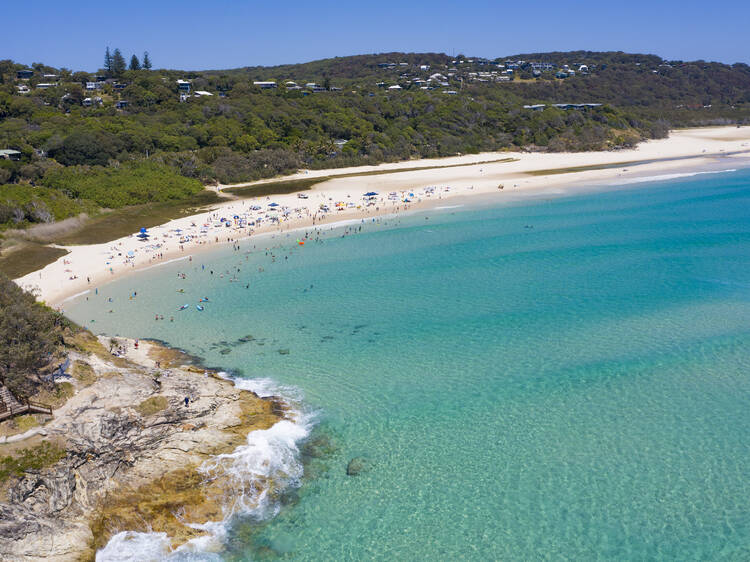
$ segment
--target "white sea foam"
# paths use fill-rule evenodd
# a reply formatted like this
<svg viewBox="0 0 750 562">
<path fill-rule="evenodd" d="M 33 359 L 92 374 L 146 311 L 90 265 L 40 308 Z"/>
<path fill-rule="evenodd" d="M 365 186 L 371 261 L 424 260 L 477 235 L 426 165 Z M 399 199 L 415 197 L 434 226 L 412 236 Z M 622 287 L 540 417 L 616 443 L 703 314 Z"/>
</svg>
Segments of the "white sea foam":
<svg viewBox="0 0 750 562">
<path fill-rule="evenodd" d="M 723 170 L 690 172 L 666 174 L 650 176 L 636 177 L 624 179 L 618 179 L 615 184 L 632 184 L 648 182 L 664 181 L 707 174 L 716 174 L 733 172 L 738 171 L 735 169 L 727 169 Z"/>
<path fill-rule="evenodd" d="M 145 562 L 159 561 L 170 555 L 170 540 L 165 533 L 148 533 L 125 531 L 113 536 L 105 546 L 96 553 L 96 562 L 124 562 L 132 560 L 139 560 Z"/>
<path fill-rule="evenodd" d="M 78 293 L 67 298 L 63 300 L 62 300 L 60 304 L 70 301 L 79 297 L 87 294 L 90 293 L 90 289 L 86 290 Z"/>
<path fill-rule="evenodd" d="M 150 269 L 160 267 L 168 264 L 185 260 L 192 257 L 188 255 L 184 256 L 167 260 L 163 262 L 140 268 L 138 269 L 141 271 L 149 270 Z"/>
<path fill-rule="evenodd" d="M 189 525 L 207 533 L 172 550 L 169 538 L 165 533 L 144 533 L 128 531 L 117 533 L 96 555 L 96 562 L 117 562 L 127 560 L 172 560 L 211 559 L 221 547 L 232 517 L 239 515 L 262 521 L 278 514 L 282 492 L 300 485 L 303 471 L 298 444 L 308 436 L 314 422 L 314 414 L 305 412 L 300 408 L 301 398 L 299 391 L 290 387 L 279 387 L 270 379 L 242 379 L 219 373 L 240 388 L 254 392 L 260 397 L 281 396 L 289 408 L 284 419 L 266 430 L 255 430 L 248 434 L 246 444 L 238 447 L 231 453 L 218 455 L 204 462 L 198 469 L 208 481 L 219 480 L 224 491 L 223 520 Z"/>
</svg>

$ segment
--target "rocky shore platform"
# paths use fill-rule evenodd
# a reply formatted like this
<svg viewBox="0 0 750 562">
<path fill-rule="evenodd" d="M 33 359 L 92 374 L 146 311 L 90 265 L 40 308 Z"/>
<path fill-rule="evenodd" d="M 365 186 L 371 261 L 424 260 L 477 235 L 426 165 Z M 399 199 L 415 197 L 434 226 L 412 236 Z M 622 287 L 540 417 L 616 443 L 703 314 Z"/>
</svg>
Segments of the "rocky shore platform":
<svg viewBox="0 0 750 562">
<path fill-rule="evenodd" d="M 219 476 L 208 477 L 198 468 L 213 456 L 231 452 L 245 443 L 250 431 L 269 428 L 289 414 L 281 398 L 261 398 L 212 372 L 192 364 L 186 355 L 153 342 L 140 341 L 137 350 L 132 340 L 98 338 L 86 332 L 78 334 L 69 354 L 70 378 L 57 384 L 58 391 L 52 416 L 36 414 L 0 424 L 0 555 L 0 559 L 18 561 L 44 560 L 51 561 L 91 560 L 113 535 L 122 531 L 163 532 L 171 538 L 173 548 L 206 533 L 190 525 L 223 520 L 222 508 L 228 495 L 238 492 Z"/>
</svg>

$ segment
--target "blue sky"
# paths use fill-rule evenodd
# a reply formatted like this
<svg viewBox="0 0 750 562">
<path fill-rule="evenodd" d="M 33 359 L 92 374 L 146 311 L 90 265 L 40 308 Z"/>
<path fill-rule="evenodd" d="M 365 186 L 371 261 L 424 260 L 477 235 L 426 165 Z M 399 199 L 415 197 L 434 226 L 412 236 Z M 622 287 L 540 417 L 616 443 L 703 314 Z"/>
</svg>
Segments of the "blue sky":
<svg viewBox="0 0 750 562">
<path fill-rule="evenodd" d="M 156 68 L 209 69 L 302 62 L 327 57 L 389 51 L 463 53 L 469 56 L 495 57 L 524 52 L 583 49 L 654 53 L 669 59 L 699 59 L 750 63 L 750 44 L 747 25 L 750 20 L 750 1 L 634 0 L 496 2 L 481 0 L 415 2 L 386 0 L 376 2 L 319 0 L 299 1 L 160 0 L 96 1 L 27 0 L 2 2 L 0 13 L 0 59 L 9 58 L 27 64 L 38 62 L 92 72 L 101 66 L 105 47 L 119 47 L 126 57 L 148 50 Z"/>
</svg>

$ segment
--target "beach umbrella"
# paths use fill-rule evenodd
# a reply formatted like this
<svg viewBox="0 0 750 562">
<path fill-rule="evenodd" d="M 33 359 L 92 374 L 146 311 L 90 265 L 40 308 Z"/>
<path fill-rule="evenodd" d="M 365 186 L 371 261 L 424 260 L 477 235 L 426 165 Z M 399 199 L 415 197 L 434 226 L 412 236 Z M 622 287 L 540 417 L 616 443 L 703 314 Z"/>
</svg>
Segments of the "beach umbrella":
<svg viewBox="0 0 750 562">
<path fill-rule="evenodd" d="M 137 235 L 137 237 L 142 239 L 146 239 L 150 236 L 147 233 L 143 232 L 141 232 L 141 233 Z"/>
<path fill-rule="evenodd" d="M 178 229 L 180 228 L 176 229 L 175 230 L 176 233 L 181 233 L 182 231 L 182 229 Z"/>
<path fill-rule="evenodd" d="M 371 197 L 376 196 L 379 194 L 376 192 L 372 192 L 372 191 L 364 194 L 365 197 Z"/>
<path fill-rule="evenodd" d="M 279 204 L 274 202 L 271 203 L 267 205 L 270 207 L 275 207 L 279 206 Z"/>
<path fill-rule="evenodd" d="M 145 227 L 141 227 L 140 229 L 140 233 L 143 234 L 144 234 L 148 231 L 147 230 Z"/>
<path fill-rule="evenodd" d="M 130 251 L 126 254 L 130 257 L 134 257 L 135 253 L 134 251 Z"/>
</svg>

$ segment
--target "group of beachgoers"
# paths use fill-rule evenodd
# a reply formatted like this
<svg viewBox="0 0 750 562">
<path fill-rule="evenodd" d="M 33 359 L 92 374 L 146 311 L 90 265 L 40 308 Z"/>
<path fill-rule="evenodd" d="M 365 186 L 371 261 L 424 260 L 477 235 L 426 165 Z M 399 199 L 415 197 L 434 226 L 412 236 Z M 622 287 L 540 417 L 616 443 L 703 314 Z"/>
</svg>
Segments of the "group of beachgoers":
<svg viewBox="0 0 750 562">
<path fill-rule="evenodd" d="M 438 187 L 432 186 L 416 190 L 393 191 L 388 193 L 367 192 L 357 197 L 347 195 L 338 200 L 320 193 L 316 194 L 319 201 L 311 202 L 311 196 L 303 193 L 298 194 L 298 201 L 305 201 L 301 206 L 276 203 L 270 195 L 263 200 L 255 199 L 241 200 L 205 214 L 194 216 L 189 224 L 171 228 L 170 223 L 150 229 L 142 228 L 139 233 L 112 243 L 102 251 L 104 270 L 111 276 L 123 272 L 123 267 L 133 271 L 137 266 L 152 266 L 167 263 L 176 259 L 187 259 L 191 264 L 195 254 L 184 256 L 185 252 L 217 244 L 232 244 L 233 250 L 240 252 L 240 241 L 259 233 L 280 234 L 306 222 L 317 232 L 332 217 L 346 219 L 351 213 L 363 220 L 367 219 L 378 220 L 386 212 L 395 215 L 409 209 L 411 204 L 430 198 L 439 198 L 444 194 L 451 191 L 450 187 Z M 71 280 L 78 279 L 71 259 L 65 259 L 64 263 Z M 297 239 L 297 244 L 303 245 L 315 237 L 310 231 Z M 89 291 L 95 282 L 89 274 L 86 278 L 86 286 Z M 231 282 L 239 282 L 239 277 L 231 274 Z M 277 257 L 271 256 L 274 263 Z"/>
<path fill-rule="evenodd" d="M 312 228 L 299 234 L 296 239 L 290 232 L 283 236 L 271 235 L 270 239 L 276 242 L 272 245 L 258 247 L 258 244 L 234 242 L 232 248 L 243 255 L 244 259 L 220 270 L 190 260 L 191 268 L 177 271 L 175 276 L 178 281 L 188 281 L 192 276 L 201 275 L 234 283 L 239 283 L 246 289 L 250 289 L 253 275 L 263 274 L 275 264 L 286 263 L 299 251 L 303 251 L 305 244 L 320 244 L 332 236 L 345 237 L 360 233 L 367 225 L 390 226 L 400 224 L 400 219 L 396 217 L 387 220 L 382 217 L 373 217 L 367 220 L 361 218 L 359 224 L 349 225 L 336 229 L 334 225 Z M 195 302 L 178 305 L 167 314 L 160 310 L 151 312 L 155 322 L 166 322 L 175 323 L 184 311 L 195 309 L 202 313 L 213 301 L 206 295 L 197 297 Z M 116 298 L 102 293 L 101 297 L 108 305 L 115 305 Z M 254 267 L 244 267 L 253 255 L 261 258 Z M 128 295 L 128 300 L 133 301 L 138 298 L 139 290 L 133 290 Z M 178 294 L 187 296 L 190 292 L 181 287 L 174 289 Z M 86 300 L 99 297 L 99 289 L 95 288 L 94 295 L 86 295 Z M 109 308 L 107 313 L 114 314 L 116 308 Z M 304 287 L 303 292 L 307 292 L 314 287 Z"/>
</svg>

